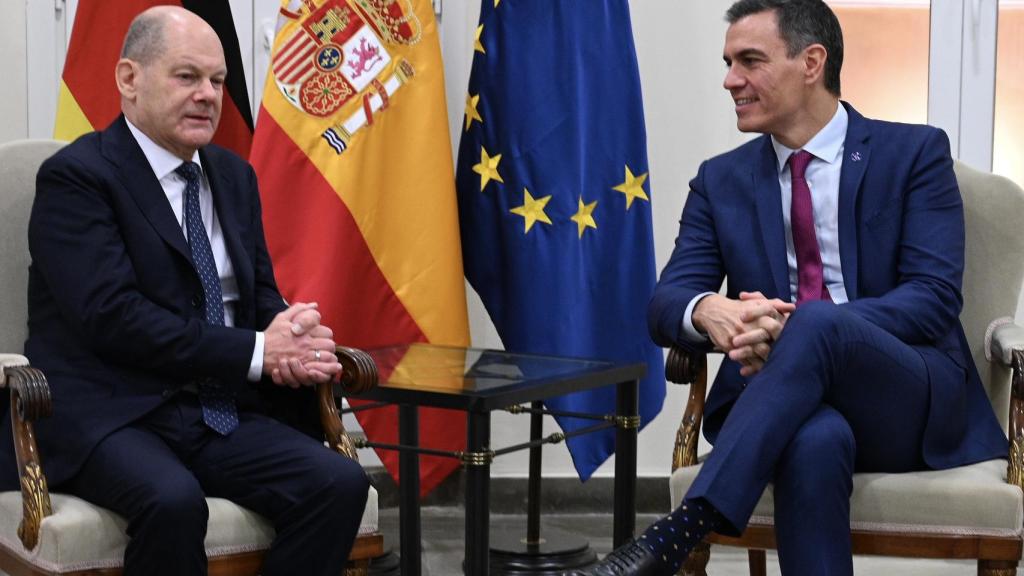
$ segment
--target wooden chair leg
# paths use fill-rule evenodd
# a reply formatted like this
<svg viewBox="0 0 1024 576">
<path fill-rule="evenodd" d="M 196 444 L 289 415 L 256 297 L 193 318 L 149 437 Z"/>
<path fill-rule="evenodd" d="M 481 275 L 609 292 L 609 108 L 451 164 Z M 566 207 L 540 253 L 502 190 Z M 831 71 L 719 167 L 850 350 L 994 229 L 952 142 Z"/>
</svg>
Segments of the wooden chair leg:
<svg viewBox="0 0 1024 576">
<path fill-rule="evenodd" d="M 701 542 L 690 553 L 679 572 L 679 576 L 707 576 L 706 569 L 710 559 L 710 545 L 705 542 Z"/>
<path fill-rule="evenodd" d="M 978 576 L 1016 576 L 1017 570 L 1018 562 L 1014 561 L 999 561 L 978 559 L 977 572 Z"/>
<path fill-rule="evenodd" d="M 758 549 L 750 549 L 748 552 L 748 558 L 749 572 L 750 576 L 766 576 L 766 551 Z"/>
</svg>

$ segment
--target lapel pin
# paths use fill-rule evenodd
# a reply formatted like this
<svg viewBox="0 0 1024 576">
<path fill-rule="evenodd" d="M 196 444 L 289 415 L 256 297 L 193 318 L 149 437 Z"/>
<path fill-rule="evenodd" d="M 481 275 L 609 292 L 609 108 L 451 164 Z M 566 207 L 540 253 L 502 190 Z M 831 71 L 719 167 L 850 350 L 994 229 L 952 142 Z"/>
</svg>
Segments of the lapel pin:
<svg viewBox="0 0 1024 576">
<path fill-rule="evenodd" d="M 859 162 L 862 158 L 861 154 L 856 151 L 851 154 L 851 160 L 854 162 Z"/>
</svg>

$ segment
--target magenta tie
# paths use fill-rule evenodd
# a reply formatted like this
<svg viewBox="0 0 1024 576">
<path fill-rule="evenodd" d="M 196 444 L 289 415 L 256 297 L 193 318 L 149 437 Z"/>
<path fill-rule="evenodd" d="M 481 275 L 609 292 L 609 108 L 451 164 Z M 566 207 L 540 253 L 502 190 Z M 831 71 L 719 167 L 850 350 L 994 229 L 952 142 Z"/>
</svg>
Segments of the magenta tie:
<svg viewBox="0 0 1024 576">
<path fill-rule="evenodd" d="M 792 154 L 788 160 L 791 172 L 792 197 L 791 202 L 790 224 L 797 262 L 798 282 L 797 304 L 812 300 L 831 300 L 824 282 L 822 262 L 814 225 L 813 204 L 810 190 L 805 175 L 806 169 L 813 156 L 810 152 L 801 150 Z"/>
</svg>

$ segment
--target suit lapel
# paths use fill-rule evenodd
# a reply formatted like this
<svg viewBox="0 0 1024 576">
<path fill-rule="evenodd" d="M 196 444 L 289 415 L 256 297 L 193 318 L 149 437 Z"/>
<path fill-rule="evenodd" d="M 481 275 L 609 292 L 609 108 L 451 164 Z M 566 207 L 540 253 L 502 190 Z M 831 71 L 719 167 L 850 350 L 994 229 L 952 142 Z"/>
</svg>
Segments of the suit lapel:
<svg viewBox="0 0 1024 576">
<path fill-rule="evenodd" d="M 182 230 L 163 190 L 142 150 L 132 135 L 122 115 L 104 132 L 103 145 L 103 155 L 120 169 L 115 171 L 122 185 L 129 193 L 149 223 L 170 246 L 191 262 L 191 253 Z"/>
<path fill-rule="evenodd" d="M 839 222 L 839 245 L 844 283 L 848 299 L 852 301 L 858 297 L 858 264 L 856 207 L 862 181 L 870 160 L 871 148 L 868 142 L 870 134 L 866 119 L 846 103 L 842 103 L 847 109 L 849 120 L 844 146 L 844 155 L 840 177 L 838 204 Z"/>
<path fill-rule="evenodd" d="M 247 254 L 240 239 L 237 221 L 237 206 L 232 202 L 228 200 L 231 183 L 225 178 L 220 169 L 210 158 L 206 151 L 201 149 L 200 157 L 210 185 L 214 206 L 228 253 L 230 257 L 239 289 L 242 307 L 249 303 L 244 302 L 247 294 L 251 293 L 254 283 L 254 272 Z"/>
<path fill-rule="evenodd" d="M 760 157 L 755 164 L 752 175 L 753 193 L 755 197 L 763 244 L 777 292 L 779 298 L 787 301 L 791 299 L 784 225 L 776 155 L 769 137 L 764 136 Z"/>
</svg>

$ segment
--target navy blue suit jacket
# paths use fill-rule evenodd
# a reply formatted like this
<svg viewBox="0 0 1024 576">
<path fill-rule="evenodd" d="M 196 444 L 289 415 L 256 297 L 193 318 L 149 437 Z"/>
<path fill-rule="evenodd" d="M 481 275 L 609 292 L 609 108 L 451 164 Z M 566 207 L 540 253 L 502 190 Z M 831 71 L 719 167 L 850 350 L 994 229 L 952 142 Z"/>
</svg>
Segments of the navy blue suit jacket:
<svg viewBox="0 0 1024 576">
<path fill-rule="evenodd" d="M 849 117 L 839 189 L 839 246 L 843 278 L 849 302 L 843 306 L 915 348 L 926 360 L 933 355 L 949 355 L 957 369 L 929 371 L 931 397 L 923 450 L 924 462 L 937 469 L 1007 455 L 1007 444 L 984 393 L 959 321 L 965 240 L 962 201 L 953 170 L 947 136 L 936 128 L 866 119 L 845 103 Z M 737 299 L 740 291 L 760 291 L 767 297 L 791 301 L 784 226 L 776 155 L 767 134 L 702 164 L 690 186 L 675 249 L 659 280 L 648 310 L 652 338 L 661 346 L 677 344 L 694 350 L 680 331 L 687 303 L 702 292 L 718 291 L 725 278 L 728 297 Z M 705 434 L 712 442 L 744 384 L 737 363 L 725 358 L 706 403 Z"/>
<path fill-rule="evenodd" d="M 235 310 L 235 327 L 212 326 L 204 321 L 202 285 L 192 263 L 190 249 L 163 191 L 122 116 L 105 130 L 83 136 L 46 161 L 40 168 L 29 228 L 29 245 L 32 258 L 29 274 L 29 338 L 24 349 L 33 366 L 44 371 L 52 391 L 54 415 L 35 424 L 43 465 L 52 486 L 72 476 L 98 441 L 112 431 L 140 418 L 170 397 L 185 383 L 208 377 L 217 378 L 237 392 L 240 408 L 260 409 L 265 403 L 260 392 L 276 393 L 272 386 L 257 387 L 246 381 L 257 330 L 263 330 L 285 305 L 277 289 L 264 238 L 256 179 L 251 166 L 230 152 L 211 144 L 199 151 L 241 294 Z M 4 416 L 5 441 L 0 441 L 0 486 L 16 486 L 9 418 Z"/>
</svg>

